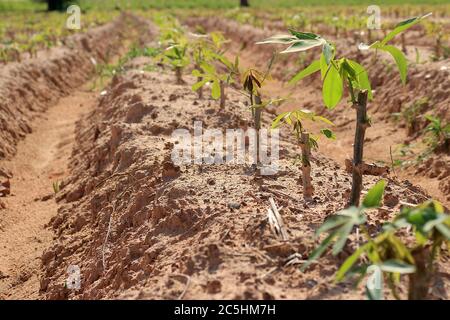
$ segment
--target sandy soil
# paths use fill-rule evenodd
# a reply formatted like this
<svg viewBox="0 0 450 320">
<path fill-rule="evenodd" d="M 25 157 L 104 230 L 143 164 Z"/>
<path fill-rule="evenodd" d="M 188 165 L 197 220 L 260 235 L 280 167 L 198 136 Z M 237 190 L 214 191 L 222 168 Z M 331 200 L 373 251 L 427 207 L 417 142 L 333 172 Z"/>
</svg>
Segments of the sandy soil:
<svg viewBox="0 0 450 320">
<path fill-rule="evenodd" d="M 32 128 L 33 132 L 23 141 L 18 145 L 16 156 L 9 161 L 2 161 L 1 165 L 7 168 L 13 173 L 11 195 L 3 200 L 6 207 L 1 213 L 0 252 L 0 299 L 16 299 L 20 298 L 35 299 L 39 298 L 40 276 L 40 259 L 44 250 L 54 241 L 54 233 L 45 226 L 49 220 L 57 214 L 57 205 L 54 199 L 53 183 L 62 181 L 68 175 L 68 163 L 75 141 L 75 123 L 82 115 L 91 110 L 94 105 L 96 94 L 79 89 L 66 98 L 62 98 L 59 102 L 48 110 L 43 118 L 34 122 Z"/>
<path fill-rule="evenodd" d="M 170 158 L 175 142 L 171 135 L 174 129 L 183 128 L 193 131 L 193 120 L 202 120 L 204 128 L 246 128 L 251 124 L 250 113 L 242 96 L 231 90 L 227 90 L 227 105 L 221 110 L 206 92 L 202 100 L 189 88 L 196 80 L 185 74 L 186 85 L 176 85 L 172 70 L 160 69 L 153 72 L 143 70 L 150 60 L 140 57 L 125 65 L 125 71 L 115 76 L 103 94 L 88 92 L 84 88 L 73 90 L 55 105 L 53 98 L 43 102 L 33 115 L 8 127 L 3 150 L 7 159 L 0 160 L 0 168 L 9 175 L 12 194 L 0 200 L 0 257 L 0 298 L 85 299 L 359 299 L 365 297 L 362 286 L 353 291 L 351 282 L 334 283 L 335 268 L 354 250 L 360 240 L 351 234 L 342 255 L 327 255 L 302 273 L 299 267 L 317 243 L 313 233 L 327 216 L 344 207 L 349 193 L 351 176 L 345 172 L 343 162 L 350 154 L 353 131 L 351 124 L 352 113 L 341 107 L 326 114 L 337 123 L 338 140 L 332 144 L 321 141 L 321 148 L 312 155 L 312 178 L 316 192 L 312 202 L 306 203 L 303 199 L 300 167 L 293 160 L 300 150 L 286 130 L 281 133 L 280 172 L 271 176 L 261 176 L 247 165 L 175 165 Z M 448 181 L 446 157 L 439 162 L 433 158 L 424 168 L 416 167 L 397 175 L 393 172 L 383 176 L 388 182 L 382 208 L 369 212 L 368 232 L 376 233 L 384 221 L 391 219 L 398 212 L 402 202 L 419 203 L 433 196 L 443 200 L 441 183 Z M 398 98 L 402 104 L 414 90 L 428 90 L 445 117 L 448 98 L 445 94 L 447 74 L 438 73 L 437 66 L 431 68 L 435 75 L 432 83 L 417 82 L 425 70 L 412 71 L 412 86 L 402 90 L 400 98 L 382 92 L 374 103 L 373 112 L 376 122 L 368 131 L 366 160 L 390 162 L 386 147 L 407 139 L 405 132 L 396 130 L 387 119 Z M 251 42 L 271 32 L 248 27 L 237 35 L 227 20 L 202 21 L 207 26 L 224 30 L 236 42 L 244 38 L 248 47 L 242 54 L 243 65 L 261 65 L 272 51 L 252 48 Z M 447 299 L 450 286 L 449 256 L 444 254 L 436 265 L 439 269 L 430 292 L 433 299 Z M 274 71 L 274 81 L 268 95 L 284 95 L 288 90 L 280 85 L 293 65 L 281 60 Z M 310 82 L 306 90 L 294 95 L 303 107 L 319 110 L 316 79 Z M 284 238 L 271 229 L 267 216 L 270 198 L 274 200 L 284 221 L 286 233 Z M 67 288 L 67 267 L 76 264 L 81 270 L 81 288 L 77 290 Z M 137 19 L 143 42 L 155 37 L 156 31 L 154 25 Z M 377 81 L 399 89 L 393 84 L 396 80 L 383 68 Z M 19 103 L 8 104 L 12 115 L 28 113 Z M 364 176 L 364 192 L 381 177 Z M 60 180 L 60 190 L 54 196 L 51 184 Z M 263 122 L 266 127 L 274 116 L 265 112 Z M 39 86 L 48 86 L 51 81 L 45 76 Z M 230 53 L 239 52 L 238 46 L 231 44 Z M 402 179 L 417 177 L 417 184 Z M 20 93 L 16 88 L 14 96 L 20 102 Z M 406 288 L 402 285 L 400 295 L 405 296 Z M 66 94 L 59 92 L 55 99 Z"/>
<path fill-rule="evenodd" d="M 334 285 L 333 278 L 337 263 L 342 262 L 356 244 L 352 235 L 345 253 L 337 257 L 327 256 L 304 273 L 299 271 L 298 264 L 305 260 L 315 244 L 314 231 L 326 216 L 345 206 L 351 179 L 335 161 L 315 152 L 313 163 L 313 181 L 316 191 L 314 202 L 307 205 L 302 199 L 301 173 L 292 160 L 299 149 L 284 132 L 280 172 L 273 176 L 259 176 L 246 167 L 225 165 L 175 166 L 170 159 L 173 142 L 170 135 L 173 129 L 181 127 L 192 130 L 194 119 L 203 121 L 204 127 L 213 128 L 245 128 L 249 123 L 249 113 L 241 96 L 229 90 L 227 107 L 219 111 L 217 102 L 207 99 L 200 101 L 188 86 L 195 80 L 186 76 L 187 85 L 175 85 L 173 74 L 142 71 L 146 61 L 134 61 L 126 73 L 116 78 L 97 108 L 77 128 L 77 145 L 72 164 L 72 173 L 59 197 L 64 203 L 51 223 L 59 239 L 43 256 L 44 276 L 40 287 L 48 299 L 96 299 L 100 298 L 153 299 L 288 299 L 363 299 L 363 288 L 353 291 L 349 282 Z M 389 182 L 384 207 L 369 214 L 371 232 L 375 232 L 383 221 L 392 218 L 402 201 L 417 203 L 429 196 L 422 189 L 386 176 Z M 270 198 L 275 199 L 287 227 L 288 239 L 284 241 L 272 232 L 267 221 L 267 210 Z M 66 268 L 70 265 L 79 265 L 81 272 L 82 286 L 80 290 L 70 290 L 61 285 L 67 277 Z M 448 257 L 439 264 L 444 276 L 437 278 L 432 297 L 445 299 L 449 284 L 446 278 Z M 377 181 L 379 177 L 364 177 L 366 189 Z M 266 114 L 265 124 L 271 120 Z"/>
<path fill-rule="evenodd" d="M 7 197 L 0 199 L 0 244 L 0 299 L 40 299 L 41 259 L 43 252 L 57 239 L 47 225 L 51 218 L 57 215 L 58 206 L 54 198 L 54 183 L 61 187 L 69 172 L 68 164 L 75 144 L 75 123 L 95 106 L 99 91 L 92 91 L 93 85 L 86 81 L 92 76 L 93 62 L 100 63 L 106 58 L 113 64 L 120 56 L 125 54 L 132 42 L 139 38 L 136 29 L 145 28 L 145 23 L 137 28 L 137 23 L 143 23 L 136 17 L 122 16 L 119 20 L 92 30 L 87 33 L 70 37 L 66 42 L 78 44 L 82 47 L 57 47 L 46 53 L 45 63 L 39 59 L 32 59 L 22 64 L 13 63 L 0 70 L 5 76 L 1 88 L 5 91 L 5 104 L 0 105 L 6 112 L 1 114 L 2 118 L 14 117 L 12 121 L 2 122 L 7 127 L 2 127 L 3 141 L 0 160 L 0 178 L 11 186 Z M 128 38 L 119 44 L 122 29 L 127 18 L 130 20 Z M 20 90 L 23 85 L 29 91 L 25 92 Z M 17 74 L 13 82 L 10 74 Z M 37 76 L 30 81 L 29 76 Z M 85 85 L 78 87 L 84 81 Z"/>
</svg>

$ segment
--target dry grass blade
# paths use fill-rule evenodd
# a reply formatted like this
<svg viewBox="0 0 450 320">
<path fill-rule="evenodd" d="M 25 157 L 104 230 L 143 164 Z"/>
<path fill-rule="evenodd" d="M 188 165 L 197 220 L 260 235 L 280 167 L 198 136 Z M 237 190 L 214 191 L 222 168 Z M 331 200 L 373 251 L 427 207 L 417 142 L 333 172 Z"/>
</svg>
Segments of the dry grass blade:
<svg viewBox="0 0 450 320">
<path fill-rule="evenodd" d="M 286 229 L 285 229 L 283 221 L 278 209 L 273 199 L 274 198 L 269 198 L 269 200 L 271 208 L 268 208 L 268 221 L 275 235 L 279 237 L 284 241 L 288 240 L 288 235 Z"/>
</svg>

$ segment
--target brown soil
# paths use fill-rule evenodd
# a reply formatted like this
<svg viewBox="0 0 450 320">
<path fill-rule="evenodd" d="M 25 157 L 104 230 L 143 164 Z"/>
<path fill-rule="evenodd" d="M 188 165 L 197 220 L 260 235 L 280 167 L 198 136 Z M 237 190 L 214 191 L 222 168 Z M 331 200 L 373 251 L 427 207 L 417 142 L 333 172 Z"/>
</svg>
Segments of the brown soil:
<svg viewBox="0 0 450 320">
<path fill-rule="evenodd" d="M 350 176 L 332 160 L 316 153 L 313 162 L 313 182 L 317 191 L 313 203 L 305 204 L 302 199 L 300 169 L 291 162 L 299 148 L 290 141 L 287 132 L 283 133 L 281 171 L 275 176 L 262 177 L 241 166 L 174 166 L 170 159 L 172 142 L 170 134 L 174 128 L 192 128 L 194 119 L 203 121 L 205 127 L 220 127 L 224 122 L 228 128 L 246 127 L 249 122 L 249 115 L 240 96 L 229 90 L 227 107 L 219 111 L 216 101 L 198 99 L 188 86 L 174 85 L 174 75 L 142 71 L 139 61 L 134 61 L 132 70 L 116 78 L 99 105 L 77 128 L 78 143 L 72 162 L 72 174 L 58 198 L 65 202 L 51 223 L 60 240 L 43 255 L 44 277 L 40 287 L 49 299 L 96 299 L 100 298 L 179 299 L 225 298 L 236 299 L 343 299 L 363 297 L 363 290 L 352 291 L 350 283 L 332 284 L 337 262 L 342 261 L 356 244 L 353 235 L 343 256 L 334 257 L 328 256 L 304 273 L 299 271 L 298 264 L 306 258 L 315 244 L 313 233 L 326 216 L 344 207 L 350 186 Z M 376 231 L 382 221 L 392 218 L 402 201 L 417 203 L 428 197 L 424 191 L 407 183 L 388 178 L 389 183 L 383 208 L 370 213 L 370 231 Z M 271 231 L 267 218 L 270 197 L 279 205 L 286 225 L 289 239 L 283 242 Z M 82 273 L 82 287 L 80 291 L 66 289 L 61 285 L 67 277 L 66 270 L 69 265 L 78 265 Z M 440 283 L 433 292 L 434 298 L 441 297 L 448 290 L 449 282 L 439 278 Z M 377 181 L 378 177 L 364 177 L 366 189 Z M 440 265 L 442 272 L 448 272 L 444 260 Z M 186 77 L 189 85 L 194 79 Z"/>
<path fill-rule="evenodd" d="M 4 199 L 6 209 L 1 211 L 0 228 L 0 254 L 2 258 L 0 262 L 0 298 L 15 299 L 21 298 L 34 299 L 39 298 L 39 285 L 42 274 L 40 270 L 40 259 L 44 250 L 53 242 L 54 238 L 53 232 L 44 226 L 57 212 L 57 205 L 54 199 L 52 183 L 60 181 L 68 175 L 68 163 L 75 141 L 74 136 L 75 122 L 85 113 L 93 107 L 96 94 L 78 89 L 68 97 L 62 99 L 48 110 L 44 118 L 35 121 L 32 126 L 33 132 L 23 141 L 19 143 L 16 156 L 8 161 L 2 161 L 1 164 L 9 169 L 15 175 L 11 180 L 11 196 Z"/>
<path fill-rule="evenodd" d="M 175 143 L 170 134 L 177 128 L 193 129 L 193 121 L 201 119 L 204 128 L 247 128 L 251 123 L 246 101 L 233 90 L 228 90 L 226 107 L 222 109 L 205 92 L 205 99 L 199 100 L 190 87 L 196 79 L 185 75 L 186 84 L 176 85 L 172 70 L 143 71 L 149 59 L 137 58 L 125 65 L 125 71 L 115 76 L 102 95 L 73 88 L 87 80 L 88 76 L 68 86 L 72 91 L 65 92 L 50 84 L 56 82 L 45 76 L 33 88 L 56 88 L 56 95 L 35 104 L 29 103 L 14 82 L 10 80 L 11 98 L 7 106 L 11 117 L 2 122 L 4 160 L 0 160 L 0 175 L 10 176 L 11 194 L 1 199 L 0 208 L 0 298 L 85 299 L 363 299 L 363 286 L 354 291 L 350 282 L 334 283 L 335 268 L 354 250 L 360 240 L 351 234 L 343 252 L 336 257 L 329 254 L 302 273 L 298 268 L 318 242 L 314 233 L 327 216 L 344 207 L 350 190 L 351 178 L 342 163 L 350 154 L 352 139 L 351 110 L 342 106 L 326 114 L 337 123 L 338 140 L 332 144 L 321 140 L 319 152 L 313 152 L 312 167 L 313 184 L 316 191 L 313 202 L 303 202 L 301 170 L 294 160 L 300 149 L 286 130 L 281 133 L 280 171 L 274 176 L 260 176 L 249 167 L 238 165 L 173 165 L 170 156 Z M 382 208 L 369 211 L 368 230 L 372 233 L 379 231 L 383 222 L 390 219 L 398 212 L 402 202 L 419 203 L 432 196 L 447 201 L 438 192 L 448 190 L 447 158 L 436 159 L 422 168 L 412 168 L 396 175 L 392 172 L 384 176 L 388 183 Z M 384 92 L 373 103 L 374 126 L 368 130 L 366 161 L 390 161 L 387 147 L 407 138 L 405 132 L 397 130 L 387 118 L 394 97 Z M 267 61 L 272 51 L 253 46 L 252 42 L 272 33 L 247 27 L 237 36 L 229 30 L 229 22 L 218 19 L 213 26 L 209 20 L 201 21 L 206 27 L 224 30 L 236 41 L 246 39 L 247 49 L 241 53 L 244 66 Z M 448 255 L 444 253 L 437 264 L 439 269 L 431 291 L 432 299 L 446 299 L 450 288 Z M 296 97 L 302 106 L 323 111 L 315 79 Z M 286 227 L 287 239 L 283 239 L 270 228 L 267 213 L 270 198 L 275 201 Z M 277 62 L 270 96 L 285 95 L 288 91 L 281 84 L 292 66 L 286 60 Z M 81 271 L 81 290 L 67 289 L 67 267 L 77 265 Z M 142 28 L 142 42 L 155 35 L 155 28 L 148 22 L 134 18 Z M 436 83 L 422 85 L 421 90 L 445 89 L 445 77 L 438 73 Z M 380 70 L 378 83 L 394 87 L 394 81 L 386 69 Z M 432 96 L 441 111 L 448 101 L 448 97 L 437 94 Z M 24 85 L 28 68 L 11 66 L 17 68 L 18 82 Z M 372 176 L 364 176 L 364 192 L 381 178 Z M 417 86 L 401 89 L 402 104 Z M 90 71 L 88 55 L 75 68 Z M 418 177 L 418 186 L 400 178 L 402 174 L 411 179 Z M 53 196 L 52 184 L 60 180 L 60 190 Z M 263 122 L 266 127 L 273 116 L 265 112 Z M 105 36 L 105 47 L 117 42 Z M 231 44 L 230 53 L 239 52 L 238 45 Z M 400 293 L 404 298 L 407 287 L 401 287 Z M 422 75 L 420 70 L 412 72 L 413 77 Z M 70 94 L 56 103 L 56 98 Z M 63 77 L 55 69 L 55 77 Z"/>
<path fill-rule="evenodd" d="M 92 84 L 88 83 L 81 87 L 92 75 L 94 64 L 117 60 L 113 55 L 124 54 L 125 47 L 130 45 L 136 37 L 134 30 L 145 26 L 138 26 L 142 21 L 138 18 L 124 15 L 114 22 L 92 30 L 87 33 L 69 37 L 65 42 L 69 47 L 58 47 L 46 52 L 47 58 L 42 54 L 21 64 L 11 63 L 0 70 L 5 77 L 0 87 L 6 99 L 0 105 L 2 121 L 2 144 L 0 148 L 0 177 L 2 184 L 8 184 L 7 198 L 0 198 L 0 257 L 0 299 L 37 299 L 42 297 L 39 293 L 41 277 L 41 257 L 44 250 L 50 246 L 56 238 L 54 234 L 46 225 L 50 219 L 56 215 L 58 206 L 54 199 L 54 183 L 62 186 L 61 182 L 69 174 L 68 165 L 75 140 L 75 123 L 94 106 L 99 93 L 91 90 Z M 126 22 L 130 21 L 127 41 L 120 40 Z"/>
</svg>

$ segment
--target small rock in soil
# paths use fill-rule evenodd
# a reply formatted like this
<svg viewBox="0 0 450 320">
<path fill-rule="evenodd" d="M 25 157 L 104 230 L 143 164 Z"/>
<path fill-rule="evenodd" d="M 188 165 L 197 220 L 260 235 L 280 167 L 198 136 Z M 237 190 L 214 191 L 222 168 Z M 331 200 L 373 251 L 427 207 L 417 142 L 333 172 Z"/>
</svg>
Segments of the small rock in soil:
<svg viewBox="0 0 450 320">
<path fill-rule="evenodd" d="M 228 202 L 228 207 L 231 209 L 238 209 L 242 206 L 240 205 L 242 204 L 234 202 L 230 202 L 229 204 Z"/>
</svg>

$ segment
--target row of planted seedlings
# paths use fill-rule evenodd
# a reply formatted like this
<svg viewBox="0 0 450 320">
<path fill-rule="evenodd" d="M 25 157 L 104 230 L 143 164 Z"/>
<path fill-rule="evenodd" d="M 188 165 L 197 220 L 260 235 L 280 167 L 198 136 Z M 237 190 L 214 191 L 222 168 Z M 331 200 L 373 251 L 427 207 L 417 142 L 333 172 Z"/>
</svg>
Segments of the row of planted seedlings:
<svg viewBox="0 0 450 320">
<path fill-rule="evenodd" d="M 331 252 L 335 256 L 343 252 L 351 233 L 362 231 L 364 240 L 361 244 L 358 235 L 354 252 L 341 264 L 336 274 L 336 282 L 348 278 L 356 279 L 356 284 L 370 274 L 365 286 L 367 297 L 371 299 L 383 299 L 385 282 L 396 299 L 402 299 L 401 276 L 406 274 L 409 279 L 407 293 L 408 299 L 426 299 L 430 297 L 430 289 L 437 273 L 437 263 L 440 252 L 446 248 L 450 250 L 450 216 L 444 212 L 444 208 L 438 201 L 430 200 L 418 205 L 404 206 L 392 221 L 387 221 L 376 234 L 370 233 L 367 224 L 367 212 L 381 206 L 386 181 L 382 180 L 370 189 L 361 203 L 364 140 L 366 129 L 373 125 L 367 113 L 368 104 L 372 99 L 372 92 L 367 69 L 359 63 L 346 57 L 336 57 L 336 49 L 334 45 L 317 34 L 290 30 L 290 35 L 279 35 L 263 40 L 258 44 L 282 44 L 290 46 L 281 53 L 295 53 L 321 47 L 320 57 L 293 77 L 292 84 L 316 72 L 321 73 L 323 103 L 328 108 L 335 108 L 347 92 L 351 107 L 355 109 L 356 128 L 353 147 L 352 188 L 347 207 L 333 215 L 329 216 L 316 232 L 317 237 L 327 234 L 302 267 L 303 271 L 316 262 L 331 246 Z M 384 51 L 392 55 L 399 70 L 401 81 L 407 83 L 407 61 L 401 50 L 389 44 L 395 37 L 423 20 L 428 14 L 401 22 L 382 39 L 371 44 L 359 46 L 360 50 L 371 50 L 376 53 L 372 63 L 380 63 L 377 51 Z M 297 111 L 280 114 L 273 123 L 284 120 L 289 122 L 294 113 L 294 131 L 298 135 Z M 307 158 L 309 150 L 301 151 Z M 307 141 L 307 133 L 303 133 L 305 139 L 300 143 Z M 308 169 L 302 173 L 309 174 Z M 304 181 L 311 180 L 307 176 Z"/>
<path fill-rule="evenodd" d="M 268 24 L 276 28 L 280 27 L 280 21 L 285 28 L 304 29 L 319 33 L 324 32 L 328 35 L 338 38 L 344 37 L 349 38 L 353 43 L 358 44 L 365 41 L 371 43 L 378 34 L 388 35 L 386 30 L 394 26 L 393 22 L 383 23 L 383 28 L 379 30 L 367 28 L 365 31 L 361 31 L 367 24 L 367 7 L 360 7 L 349 10 L 339 10 L 331 12 L 313 9 L 314 15 L 310 15 L 311 11 L 303 8 L 297 11 L 293 10 L 278 10 L 274 12 L 266 12 L 262 13 L 256 10 L 243 10 L 238 8 L 227 11 L 225 17 L 243 24 L 248 24 L 258 27 L 262 27 Z M 448 58 L 450 54 L 450 48 L 448 45 L 448 33 L 445 33 L 445 25 L 440 21 L 428 20 L 424 22 L 420 31 L 420 35 L 432 41 L 432 53 L 431 60 L 435 61 Z M 408 45 L 405 35 L 401 33 L 400 40 L 402 51 L 406 54 Z M 420 60 L 420 52 L 416 50 L 417 60 Z M 387 16 L 389 16 L 395 11 L 391 11 Z"/>
<path fill-rule="evenodd" d="M 84 32 L 91 28 L 101 25 L 110 21 L 117 16 L 117 13 L 109 13 L 98 11 L 92 11 L 82 15 L 80 21 L 80 30 L 71 30 L 66 27 L 67 15 L 59 13 L 38 13 L 33 15 L 17 13 L 13 15 L 3 14 L 0 21 L 0 62 L 5 63 L 17 61 L 21 62 L 22 54 L 25 53 L 30 57 L 36 57 L 37 51 L 43 49 L 49 49 L 55 46 L 65 44 L 66 37 L 77 32 Z"/>
<path fill-rule="evenodd" d="M 409 299 L 428 299 L 435 274 L 440 253 L 445 247 L 450 248 L 450 217 L 439 202 L 430 200 L 418 205 L 404 206 L 392 221 L 388 221 L 375 233 L 371 233 L 367 225 L 367 212 L 381 207 L 386 180 L 381 180 L 368 191 L 364 199 L 360 201 L 363 185 L 363 156 L 365 132 L 372 124 L 367 112 L 368 104 L 373 99 L 368 70 L 358 62 L 346 57 L 337 57 L 335 45 L 316 34 L 291 30 L 289 35 L 279 35 L 263 40 L 257 44 L 280 44 L 289 45 L 281 54 L 298 53 L 317 47 L 321 48 L 320 57 L 291 79 L 290 84 L 294 84 L 313 73 L 320 72 L 322 83 L 322 93 L 324 105 L 331 109 L 337 106 L 347 92 L 350 105 L 355 111 L 356 127 L 353 148 L 352 187 L 346 208 L 328 217 L 315 234 L 322 240 L 300 269 L 305 270 L 314 263 L 330 248 L 333 255 L 341 254 L 348 243 L 350 234 L 357 233 L 354 251 L 340 266 L 336 274 L 336 281 L 352 278 L 358 284 L 369 275 L 365 286 L 367 297 L 371 299 L 383 299 L 385 282 L 396 299 L 401 299 L 404 295 L 401 279 L 403 274 L 409 278 L 407 293 Z M 183 83 L 182 74 L 187 65 L 193 64 L 192 74 L 198 78 L 192 88 L 203 99 L 203 87 L 209 85 L 212 99 L 219 99 L 221 109 L 225 104 L 225 89 L 238 77 L 240 82 L 240 90 L 248 99 L 255 129 L 261 129 L 261 114 L 269 104 L 276 104 L 279 100 L 264 101 L 261 94 L 261 88 L 269 76 L 274 57 L 270 61 L 264 73 L 252 68 L 240 72 L 238 57 L 232 62 L 224 56 L 224 44 L 228 41 L 219 33 L 187 35 L 175 19 L 160 19 L 162 53 L 156 59 L 172 66 L 178 83 Z M 305 202 L 311 201 L 314 193 L 311 176 L 311 151 L 318 147 L 318 135 L 307 131 L 304 121 L 318 121 L 329 127 L 334 124 L 329 120 L 309 110 L 301 109 L 281 113 L 272 120 L 272 129 L 284 124 L 291 127 L 294 135 L 301 148 L 303 195 Z M 376 51 L 384 51 L 392 55 L 397 66 L 403 83 L 407 82 L 407 61 L 401 50 L 389 44 L 395 37 L 423 20 L 427 15 L 402 21 L 382 39 L 366 46 L 358 46 L 362 50 L 372 50 L 375 56 L 370 63 L 382 63 Z M 323 128 L 319 133 L 330 139 L 337 138 L 329 128 Z M 363 242 L 359 236 L 361 231 Z M 322 234 L 328 235 L 323 239 Z"/>
</svg>

